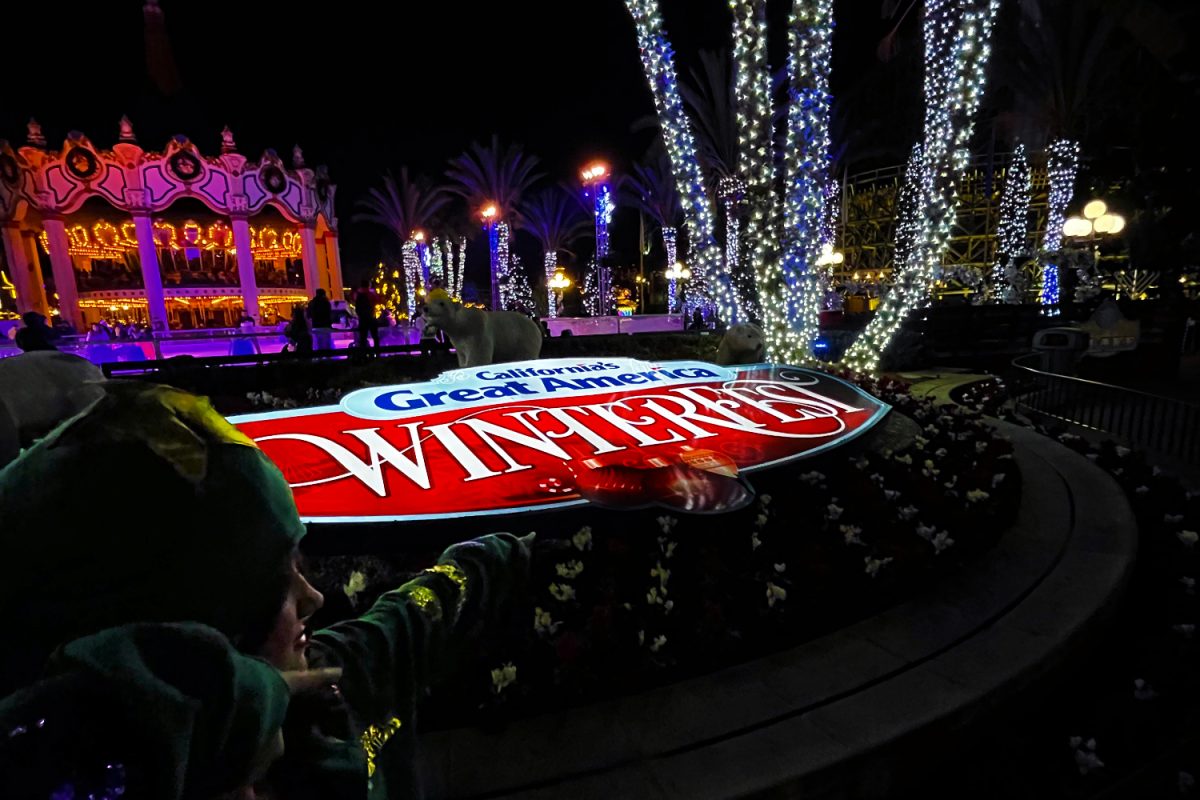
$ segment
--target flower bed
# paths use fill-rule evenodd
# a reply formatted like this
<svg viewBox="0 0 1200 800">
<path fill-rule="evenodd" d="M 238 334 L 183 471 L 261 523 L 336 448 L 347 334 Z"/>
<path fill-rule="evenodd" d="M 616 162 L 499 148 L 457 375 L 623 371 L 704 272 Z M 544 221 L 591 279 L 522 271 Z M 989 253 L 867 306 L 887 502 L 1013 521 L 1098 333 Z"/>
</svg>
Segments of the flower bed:
<svg viewBox="0 0 1200 800">
<path fill-rule="evenodd" d="M 516 518 L 540 534 L 527 610 L 507 630 L 494 631 L 478 652 L 464 654 L 425 705 L 422 727 L 444 727 L 491 721 L 640 690 L 757 657 L 842 627 L 910 596 L 987 548 L 1013 519 L 1020 483 L 1010 449 L 973 411 L 937 407 L 911 398 L 903 384 L 864 382 L 862 386 L 914 421 L 922 431 L 897 453 L 861 442 L 752 477 L 758 500 L 745 510 L 718 516 L 674 516 L 651 510 L 602 515 L 577 512 L 579 523 L 558 531 L 539 527 L 539 516 Z M 377 593 L 394 587 L 427 553 L 401 556 L 373 555 L 313 557 L 314 580 L 328 599 L 320 624 L 362 610 Z M 513 520 L 496 519 L 496 529 L 509 528 Z"/>
</svg>

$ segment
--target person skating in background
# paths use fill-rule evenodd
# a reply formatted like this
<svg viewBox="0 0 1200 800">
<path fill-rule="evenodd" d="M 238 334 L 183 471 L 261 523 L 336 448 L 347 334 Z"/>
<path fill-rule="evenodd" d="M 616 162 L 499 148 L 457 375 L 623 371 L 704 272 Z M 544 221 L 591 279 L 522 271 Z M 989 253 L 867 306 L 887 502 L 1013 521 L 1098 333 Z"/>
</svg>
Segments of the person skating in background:
<svg viewBox="0 0 1200 800">
<path fill-rule="evenodd" d="M 308 318 L 312 328 L 316 350 L 333 350 L 332 333 L 332 304 L 324 289 L 317 289 L 314 297 L 309 303 L 307 309 Z"/>
<path fill-rule="evenodd" d="M 531 541 L 500 533 L 450 547 L 430 570 L 385 595 L 363 616 L 311 633 L 307 624 L 324 599 L 305 578 L 297 545 L 305 533 L 286 479 L 252 441 L 216 413 L 204 399 L 166 386 L 108 381 L 103 398 L 34 445 L 0 473 L 0 543 L 7 557 L 0 561 L 0 696 L 42 680 L 52 652 L 69 641 L 132 623 L 195 622 L 215 628 L 241 653 L 258 656 L 282 671 L 303 671 L 314 665 L 343 671 L 336 688 L 327 688 L 318 704 L 297 704 L 287 724 L 286 757 L 270 772 L 271 798 L 303 798 L 412 796 L 417 790 L 413 763 L 416 705 L 430 677 L 442 671 L 455 650 L 492 620 L 506 617 L 528 578 Z M 138 485 L 141 499 L 136 519 L 119 525 L 97 524 L 94 510 L 132 485 Z M 94 470 L 101 459 L 123 464 L 121 470 Z"/>
<path fill-rule="evenodd" d="M 311 355 L 313 351 L 313 345 L 312 334 L 309 328 L 305 308 L 302 304 L 294 304 L 292 311 L 292 317 L 285 329 L 285 335 L 288 341 L 288 346 L 294 352 L 301 355 Z"/>
<path fill-rule="evenodd" d="M 367 351 L 367 339 L 369 335 L 372 340 L 375 350 L 379 349 L 379 325 L 377 317 L 378 298 L 370 287 L 369 281 L 363 280 L 355 294 L 354 300 L 355 310 L 358 320 L 356 335 L 357 346 L 363 350 Z"/>
</svg>

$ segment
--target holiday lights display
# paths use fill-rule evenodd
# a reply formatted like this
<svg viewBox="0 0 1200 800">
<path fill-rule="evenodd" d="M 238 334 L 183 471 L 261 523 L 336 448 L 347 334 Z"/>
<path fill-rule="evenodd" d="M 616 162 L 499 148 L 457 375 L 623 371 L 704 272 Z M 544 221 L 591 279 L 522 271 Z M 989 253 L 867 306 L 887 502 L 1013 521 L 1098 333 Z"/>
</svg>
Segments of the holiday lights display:
<svg viewBox="0 0 1200 800">
<path fill-rule="evenodd" d="M 530 282 L 523 264 L 518 256 L 514 254 L 511 258 L 502 290 L 506 299 L 505 310 L 516 311 L 527 314 L 534 314 L 537 310 Z"/>
<path fill-rule="evenodd" d="M 1044 305 L 1056 305 L 1060 302 L 1059 279 L 1059 252 L 1061 248 L 1066 209 L 1073 196 L 1079 161 L 1079 142 L 1067 139 L 1057 139 L 1047 146 L 1047 172 L 1049 187 L 1047 221 L 1042 243 L 1043 258 L 1042 285 L 1039 300 Z"/>
<path fill-rule="evenodd" d="M 446 287 L 445 265 L 443 250 L 444 245 L 439 237 L 434 237 L 431 243 L 429 254 L 429 270 L 431 283 L 437 286 Z"/>
<path fill-rule="evenodd" d="M 666 262 L 669 269 L 677 263 L 677 231 L 672 226 L 663 226 L 662 234 L 666 256 Z M 675 313 L 678 309 L 677 279 L 668 279 L 668 313 Z"/>
<path fill-rule="evenodd" d="M 380 262 L 372 279 L 371 286 L 378 296 L 382 306 L 387 309 L 394 319 L 403 319 L 408 311 L 406 299 L 405 275 L 401 269 L 386 266 L 383 262 Z"/>
<path fill-rule="evenodd" d="M 679 91 L 672 48 L 665 35 L 657 0 L 624 0 L 634 22 L 643 68 L 654 101 L 679 194 L 691 243 L 693 280 L 687 299 L 688 308 L 711 310 L 714 305 L 719 315 L 728 322 L 737 322 L 736 305 L 729 276 L 724 268 L 724 260 L 715 236 L 715 215 L 713 203 L 707 192 L 697 155 L 697 148 Z"/>
<path fill-rule="evenodd" d="M 407 316 L 410 320 L 414 317 L 417 303 L 418 289 L 421 283 L 421 264 L 416 240 L 410 238 L 402 247 L 402 261 L 404 278 Z"/>
<path fill-rule="evenodd" d="M 557 318 L 558 312 L 554 288 L 550 285 L 556 271 L 558 259 L 556 252 L 546 251 L 543 255 L 543 270 L 546 282 L 547 300 L 547 316 L 550 318 Z"/>
<path fill-rule="evenodd" d="M 79 223 L 66 229 L 69 255 L 101 259 L 122 259 L 128 254 L 136 253 L 138 246 L 134 223 L 130 221 L 117 226 L 101 218 L 89 228 Z M 222 221 L 213 222 L 206 227 L 192 219 L 177 225 L 161 220 L 153 220 L 153 238 L 158 247 L 175 251 L 193 249 L 212 251 L 223 250 L 232 255 L 236 254 L 232 229 Z M 299 259 L 302 251 L 302 238 L 298 232 L 287 230 L 281 232 L 271 227 L 251 228 L 251 251 L 257 259 L 268 260 L 279 258 Z M 38 237 L 44 252 L 49 253 L 48 235 L 43 231 Z"/>
<path fill-rule="evenodd" d="M 1000 204 L 1000 217 L 998 222 L 996 259 L 991 276 L 991 296 L 1001 302 L 1020 303 L 1022 298 L 1016 296 L 1010 272 L 1026 251 L 1029 207 L 1032 188 L 1031 174 L 1023 145 L 1019 144 L 1014 150 L 1006 174 Z"/>
<path fill-rule="evenodd" d="M 499 309 L 509 310 L 509 300 L 506 289 L 509 284 L 508 275 L 511 268 L 510 251 L 510 229 L 507 222 L 501 221 L 494 224 L 489 232 L 490 237 L 489 242 L 495 255 L 495 266 L 493 272 L 499 295 Z"/>
<path fill-rule="evenodd" d="M 741 214 L 740 209 L 745 190 L 745 183 L 737 177 L 725 176 L 718 181 L 718 197 L 723 207 L 725 222 L 725 269 L 733 285 L 737 318 L 746 319 L 759 319 L 755 294 L 755 283 L 752 270 L 743 270 L 740 260 L 741 243 L 740 238 Z"/>
<path fill-rule="evenodd" d="M 465 273 L 465 262 L 467 246 L 467 238 L 463 236 L 459 239 L 457 252 L 455 261 L 456 265 L 453 276 L 454 280 L 454 287 L 450 295 L 455 298 L 462 298 L 462 290 Z"/>
<path fill-rule="evenodd" d="M 991 54 L 990 37 L 1000 0 L 927 0 L 924 25 L 925 115 L 919 176 L 915 190 L 918 201 L 913 243 L 904 263 L 894 263 L 894 283 L 869 324 L 845 355 L 846 364 L 858 371 L 875 371 L 884 352 L 909 312 L 928 302 L 930 290 L 950 238 L 956 210 L 955 181 L 967 166 L 975 116 L 984 90 L 986 67 Z"/>
<path fill-rule="evenodd" d="M 824 289 L 817 263 L 820 253 L 829 164 L 829 120 L 832 97 L 829 92 L 829 64 L 833 33 L 832 0 L 796 0 L 792 8 L 788 31 L 789 53 L 787 67 L 789 90 L 785 168 L 783 251 L 783 272 L 788 291 L 786 301 L 790 326 L 784 338 L 785 354 L 809 358 L 819 330 L 819 311 Z"/>
</svg>

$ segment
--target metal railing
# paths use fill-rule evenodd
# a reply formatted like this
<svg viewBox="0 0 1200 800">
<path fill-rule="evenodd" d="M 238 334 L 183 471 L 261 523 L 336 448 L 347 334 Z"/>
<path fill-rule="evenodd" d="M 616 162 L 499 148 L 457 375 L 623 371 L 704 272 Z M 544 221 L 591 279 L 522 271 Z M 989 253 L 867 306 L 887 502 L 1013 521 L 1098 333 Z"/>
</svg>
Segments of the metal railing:
<svg viewBox="0 0 1200 800">
<path fill-rule="evenodd" d="M 1040 354 L 1030 354 L 1016 359 L 1011 363 L 1017 370 L 1015 380 L 1010 384 L 1015 406 L 1049 417 L 1106 433 L 1148 450 L 1178 458 L 1191 464 L 1200 464 L 1200 405 L 1126 388 L 1054 373 L 1030 365 L 1036 359 L 1040 367 Z"/>
</svg>

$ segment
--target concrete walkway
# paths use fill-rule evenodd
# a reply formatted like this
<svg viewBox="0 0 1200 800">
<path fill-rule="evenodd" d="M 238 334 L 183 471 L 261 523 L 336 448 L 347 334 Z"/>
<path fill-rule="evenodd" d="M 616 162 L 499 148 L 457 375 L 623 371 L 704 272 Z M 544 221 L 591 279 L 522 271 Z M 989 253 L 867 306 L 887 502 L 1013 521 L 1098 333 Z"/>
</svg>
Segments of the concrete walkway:
<svg viewBox="0 0 1200 800">
<path fill-rule="evenodd" d="M 498 735 L 467 728 L 422 736 L 422 768 L 430 798 L 573 798 L 723 798 L 747 796 L 847 796 L 886 793 L 889 753 L 930 733 L 950 735 L 1012 697 L 1081 646 L 1120 598 L 1133 567 L 1137 528 L 1123 493 L 1106 473 L 1061 445 L 1024 429 L 997 423 L 1014 444 L 1024 483 L 1017 523 L 988 554 L 914 600 L 789 651 L 634 696 L 516 722 Z"/>
</svg>

